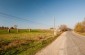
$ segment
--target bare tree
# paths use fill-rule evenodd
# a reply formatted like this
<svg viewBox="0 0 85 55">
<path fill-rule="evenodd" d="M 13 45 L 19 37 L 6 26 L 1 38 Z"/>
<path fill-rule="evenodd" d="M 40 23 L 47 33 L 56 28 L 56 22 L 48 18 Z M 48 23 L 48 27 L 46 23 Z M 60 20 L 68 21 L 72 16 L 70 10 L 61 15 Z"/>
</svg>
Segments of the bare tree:
<svg viewBox="0 0 85 55">
<path fill-rule="evenodd" d="M 18 26 L 16 25 L 14 25 L 14 27 L 16 30 Z"/>
<path fill-rule="evenodd" d="M 19 31 L 17 27 L 19 26 L 15 25 L 14 24 L 14 28 L 17 30 L 17 34 Z"/>
<path fill-rule="evenodd" d="M 67 31 L 68 29 L 69 28 L 65 25 L 62 25 L 58 28 L 62 31 Z"/>
</svg>

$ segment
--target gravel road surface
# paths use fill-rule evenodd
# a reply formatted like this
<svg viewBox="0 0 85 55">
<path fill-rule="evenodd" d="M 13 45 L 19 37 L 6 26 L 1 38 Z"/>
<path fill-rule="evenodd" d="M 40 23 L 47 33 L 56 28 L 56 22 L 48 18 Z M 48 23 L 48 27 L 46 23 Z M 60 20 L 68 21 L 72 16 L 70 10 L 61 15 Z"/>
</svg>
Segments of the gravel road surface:
<svg viewBox="0 0 85 55">
<path fill-rule="evenodd" d="M 68 31 L 66 32 L 65 32 L 59 36 L 56 40 L 51 43 L 51 44 L 44 48 L 42 50 L 35 54 L 36 55 L 85 55 L 85 37 L 75 33 L 76 32 Z"/>
</svg>

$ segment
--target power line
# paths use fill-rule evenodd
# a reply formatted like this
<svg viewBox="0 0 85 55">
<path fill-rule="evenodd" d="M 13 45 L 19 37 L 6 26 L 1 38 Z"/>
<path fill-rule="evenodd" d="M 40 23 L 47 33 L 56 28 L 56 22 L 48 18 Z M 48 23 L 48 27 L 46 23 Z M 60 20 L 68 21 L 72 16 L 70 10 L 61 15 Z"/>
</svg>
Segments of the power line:
<svg viewBox="0 0 85 55">
<path fill-rule="evenodd" d="M 31 22 L 35 24 L 45 25 L 48 26 L 52 26 L 50 25 L 44 24 L 37 22 L 26 19 L 14 16 L 6 13 L 0 12 L 0 14 L 11 17 L 20 19 L 21 21 L 21 19 L 27 21 Z"/>
</svg>

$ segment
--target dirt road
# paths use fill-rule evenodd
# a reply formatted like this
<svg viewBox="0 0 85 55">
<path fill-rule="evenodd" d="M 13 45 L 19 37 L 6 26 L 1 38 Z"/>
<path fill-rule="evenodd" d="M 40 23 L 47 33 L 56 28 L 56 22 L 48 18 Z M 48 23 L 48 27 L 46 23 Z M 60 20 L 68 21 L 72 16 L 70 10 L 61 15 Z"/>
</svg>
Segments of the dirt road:
<svg viewBox="0 0 85 55">
<path fill-rule="evenodd" d="M 85 37 L 83 36 L 81 36 L 73 32 L 69 31 L 68 31 L 66 32 L 65 32 L 60 36 L 53 42 L 45 48 L 42 49 L 42 50 L 35 54 L 36 55 L 85 55 Z"/>
</svg>

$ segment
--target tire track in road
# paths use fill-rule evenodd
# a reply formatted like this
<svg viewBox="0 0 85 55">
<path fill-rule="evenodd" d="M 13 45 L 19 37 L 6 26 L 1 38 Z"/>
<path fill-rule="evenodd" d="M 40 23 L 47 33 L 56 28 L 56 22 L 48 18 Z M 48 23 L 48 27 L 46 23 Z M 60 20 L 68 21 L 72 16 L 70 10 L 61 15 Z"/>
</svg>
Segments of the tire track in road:
<svg viewBox="0 0 85 55">
<path fill-rule="evenodd" d="M 80 51 L 82 54 L 83 55 L 85 55 L 85 37 L 78 35 L 75 33 L 71 33 L 73 34 L 71 38 L 73 39 L 75 43 L 78 47 Z"/>
<path fill-rule="evenodd" d="M 82 55 L 82 53 L 81 53 L 79 48 L 73 38 L 73 34 L 69 32 L 68 31 L 67 37 L 66 35 L 67 39 L 66 43 L 68 44 L 66 44 L 67 48 L 66 47 L 67 51 L 67 55 Z"/>
</svg>

